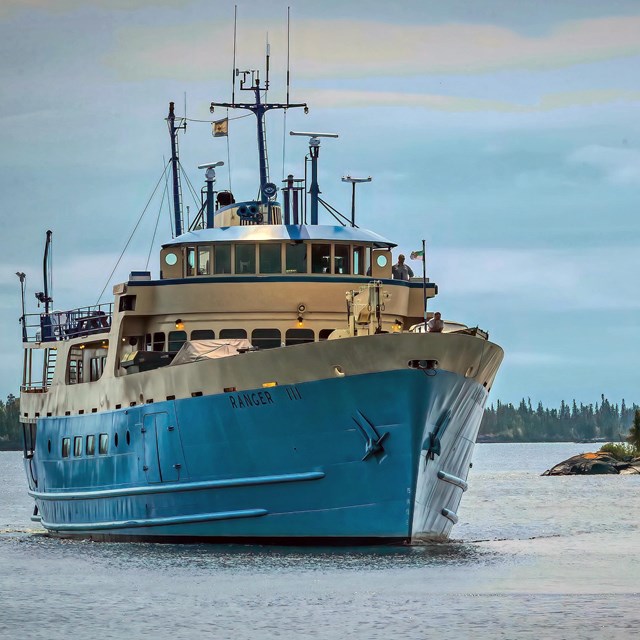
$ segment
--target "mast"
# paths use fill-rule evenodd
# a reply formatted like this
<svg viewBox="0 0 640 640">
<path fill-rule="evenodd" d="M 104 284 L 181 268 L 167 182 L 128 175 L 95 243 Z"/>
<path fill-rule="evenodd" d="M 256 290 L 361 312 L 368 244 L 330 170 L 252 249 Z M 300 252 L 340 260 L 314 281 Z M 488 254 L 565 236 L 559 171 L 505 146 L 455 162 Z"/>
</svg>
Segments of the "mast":
<svg viewBox="0 0 640 640">
<path fill-rule="evenodd" d="M 240 90 L 253 92 L 255 103 L 238 103 L 234 101 L 230 103 L 216 102 L 211 102 L 210 110 L 213 114 L 215 106 L 234 109 L 243 109 L 251 111 L 256 117 L 260 175 L 260 186 L 261 202 L 266 203 L 276 194 L 276 187 L 269 180 L 267 164 L 267 149 L 264 125 L 264 118 L 267 111 L 274 109 L 284 109 L 302 107 L 308 114 L 308 107 L 306 103 L 268 103 L 261 101 L 261 91 L 267 91 L 269 87 L 268 76 L 264 85 L 260 85 L 259 70 L 250 70 L 242 71 L 235 69 L 236 75 L 242 75 L 240 82 Z M 250 86 L 248 83 L 250 78 Z"/>
<path fill-rule="evenodd" d="M 175 232 L 176 237 L 182 235 L 182 218 L 181 195 L 179 176 L 178 139 L 177 135 L 179 130 L 186 130 L 186 121 L 176 127 L 175 123 L 174 102 L 169 102 L 169 113 L 167 119 L 171 140 L 171 158 L 173 186 Z"/>
</svg>

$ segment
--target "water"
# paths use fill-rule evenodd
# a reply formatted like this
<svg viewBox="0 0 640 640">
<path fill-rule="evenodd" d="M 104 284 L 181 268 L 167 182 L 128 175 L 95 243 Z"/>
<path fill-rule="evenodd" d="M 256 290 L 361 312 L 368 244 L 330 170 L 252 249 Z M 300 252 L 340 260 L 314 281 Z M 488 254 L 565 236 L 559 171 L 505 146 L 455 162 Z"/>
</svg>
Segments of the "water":
<svg viewBox="0 0 640 640">
<path fill-rule="evenodd" d="M 542 471 L 590 446 L 582 444 L 482 444 L 476 448 L 469 490 L 465 494 L 451 542 L 437 545 L 395 548 L 301 549 L 246 546 L 117 544 L 57 540 L 44 535 L 29 520 L 33 505 L 26 493 L 20 453 L 0 453 L 0 639 L 143 638 L 182 640 L 198 638 L 424 638 L 615 638 L 635 635 L 640 624 L 640 553 L 638 517 L 640 513 L 640 476 L 540 477 Z"/>
</svg>

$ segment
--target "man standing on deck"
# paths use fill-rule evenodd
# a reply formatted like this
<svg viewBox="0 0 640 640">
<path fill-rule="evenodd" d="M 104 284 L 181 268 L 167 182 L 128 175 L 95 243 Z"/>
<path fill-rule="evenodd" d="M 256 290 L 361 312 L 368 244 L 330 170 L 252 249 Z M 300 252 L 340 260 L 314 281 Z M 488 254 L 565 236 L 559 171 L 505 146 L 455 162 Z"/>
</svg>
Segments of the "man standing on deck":
<svg viewBox="0 0 640 640">
<path fill-rule="evenodd" d="M 414 277 L 414 273 L 410 267 L 404 263 L 405 257 L 402 253 L 398 257 L 398 263 L 392 266 L 392 275 L 393 279 L 398 279 L 407 281 Z"/>
</svg>

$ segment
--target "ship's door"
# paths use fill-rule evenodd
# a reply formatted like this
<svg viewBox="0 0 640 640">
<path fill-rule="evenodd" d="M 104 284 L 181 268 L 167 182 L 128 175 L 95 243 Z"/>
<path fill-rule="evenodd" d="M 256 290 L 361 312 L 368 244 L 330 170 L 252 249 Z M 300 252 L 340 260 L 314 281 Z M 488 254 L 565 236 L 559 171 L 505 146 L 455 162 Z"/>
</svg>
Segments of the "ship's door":
<svg viewBox="0 0 640 640">
<path fill-rule="evenodd" d="M 142 429 L 144 456 L 143 468 L 145 472 L 148 483 L 157 483 L 161 482 L 160 467 L 158 453 L 158 445 L 156 431 L 156 414 L 148 414 L 143 417 L 143 425 Z"/>
<path fill-rule="evenodd" d="M 162 482 L 175 482 L 186 478 L 186 473 L 180 433 L 175 416 L 164 412 L 155 414 L 155 421 L 160 472 Z"/>
</svg>

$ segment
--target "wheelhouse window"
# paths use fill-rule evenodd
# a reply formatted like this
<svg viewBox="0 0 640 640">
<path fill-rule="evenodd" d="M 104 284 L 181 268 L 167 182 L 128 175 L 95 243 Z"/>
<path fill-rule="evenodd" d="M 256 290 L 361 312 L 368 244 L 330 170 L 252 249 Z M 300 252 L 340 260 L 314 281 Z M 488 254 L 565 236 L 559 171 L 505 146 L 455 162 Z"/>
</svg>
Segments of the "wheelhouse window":
<svg viewBox="0 0 640 640">
<path fill-rule="evenodd" d="M 61 454 L 63 458 L 68 458 L 70 455 L 70 438 L 63 438 L 62 441 L 62 445 Z"/>
<path fill-rule="evenodd" d="M 366 271 L 365 258 L 365 248 L 362 246 L 355 246 L 353 249 L 353 273 L 356 275 L 365 275 Z"/>
<path fill-rule="evenodd" d="M 215 331 L 208 329 L 201 329 L 197 330 L 193 330 L 191 333 L 191 340 L 204 340 L 215 339 Z"/>
<path fill-rule="evenodd" d="M 242 329 L 221 329 L 219 335 L 219 339 L 247 339 L 247 334 L 246 330 Z"/>
<path fill-rule="evenodd" d="M 193 276 L 195 273 L 195 247 L 187 247 L 186 254 L 186 276 Z"/>
<path fill-rule="evenodd" d="M 83 439 L 82 436 L 77 436 L 75 437 L 74 438 L 74 456 L 79 458 L 82 454 L 82 443 Z"/>
<path fill-rule="evenodd" d="M 350 274 L 350 245 L 335 244 L 334 247 L 334 274 Z"/>
<path fill-rule="evenodd" d="M 102 432 L 99 436 L 99 454 L 104 455 L 108 453 L 108 447 L 109 439 L 108 434 Z"/>
<path fill-rule="evenodd" d="M 281 332 L 277 329 L 254 329 L 251 338 L 252 345 L 261 349 L 266 349 L 280 347 L 281 345 Z"/>
<path fill-rule="evenodd" d="M 256 245 L 252 244 L 235 244 L 235 274 L 256 274 Z"/>
<path fill-rule="evenodd" d="M 85 448 L 86 454 L 87 456 L 91 456 L 95 455 L 95 436 L 93 435 L 88 435 L 86 438 L 86 444 Z"/>
<path fill-rule="evenodd" d="M 231 245 L 221 244 L 223 245 L 217 245 L 214 254 L 214 266 L 216 274 L 231 274 Z"/>
<path fill-rule="evenodd" d="M 155 332 L 153 335 L 153 351 L 164 351 L 165 343 L 165 332 Z"/>
<path fill-rule="evenodd" d="M 171 331 L 168 335 L 168 352 L 177 352 L 187 340 L 187 333 L 184 331 Z"/>
<path fill-rule="evenodd" d="M 311 253 L 312 273 L 331 273 L 331 245 L 327 244 L 312 244 Z"/>
<path fill-rule="evenodd" d="M 310 329 L 293 328 L 286 331 L 285 340 L 286 347 L 287 346 L 311 342 L 315 341 L 314 331 Z"/>
<path fill-rule="evenodd" d="M 209 247 L 199 247 L 197 254 L 197 276 L 203 276 L 210 275 L 211 255 L 211 251 Z"/>
<path fill-rule="evenodd" d="M 288 244 L 286 246 L 286 273 L 307 273 L 307 246 L 301 242 L 300 243 Z"/>
<path fill-rule="evenodd" d="M 278 274 L 282 271 L 281 248 L 281 244 L 263 244 L 259 246 L 259 259 L 260 273 L 267 274 Z"/>
</svg>

